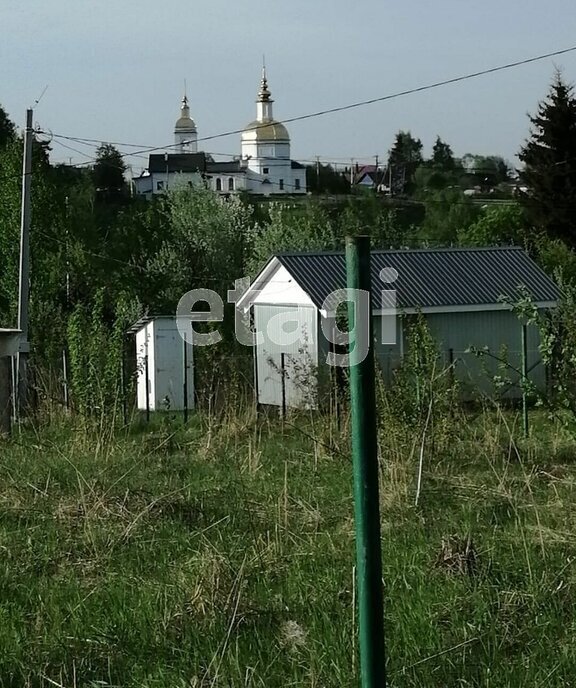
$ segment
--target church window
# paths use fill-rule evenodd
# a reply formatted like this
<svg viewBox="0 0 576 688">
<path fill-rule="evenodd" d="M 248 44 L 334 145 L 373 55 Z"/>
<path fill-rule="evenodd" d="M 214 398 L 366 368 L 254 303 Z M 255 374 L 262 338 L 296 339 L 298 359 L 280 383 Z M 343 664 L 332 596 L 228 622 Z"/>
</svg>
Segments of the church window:
<svg viewBox="0 0 576 688">
<path fill-rule="evenodd" d="M 230 177 L 228 180 L 228 189 L 229 191 L 233 191 L 234 189 L 234 178 Z"/>
<path fill-rule="evenodd" d="M 268 167 L 264 167 L 263 170 L 263 174 L 269 174 L 269 169 Z"/>
<path fill-rule="evenodd" d="M 217 178 L 216 181 L 216 190 L 218 191 L 222 191 L 222 182 L 221 178 Z"/>
<path fill-rule="evenodd" d="M 281 191 L 284 190 L 284 181 L 285 180 L 281 179 L 279 181 L 279 188 Z"/>
<path fill-rule="evenodd" d="M 296 179 L 295 180 L 295 190 L 300 190 L 301 186 L 300 185 L 300 179 L 298 178 Z"/>
</svg>

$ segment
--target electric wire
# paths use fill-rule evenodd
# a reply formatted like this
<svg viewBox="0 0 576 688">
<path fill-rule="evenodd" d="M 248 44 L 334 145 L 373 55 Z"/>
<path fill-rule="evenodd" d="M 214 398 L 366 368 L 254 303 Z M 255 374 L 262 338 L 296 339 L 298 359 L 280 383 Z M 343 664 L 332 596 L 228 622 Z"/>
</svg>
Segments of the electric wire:
<svg viewBox="0 0 576 688">
<path fill-rule="evenodd" d="M 576 51 L 576 45 L 568 48 L 557 50 L 536 56 L 503 64 L 498 66 L 454 77 L 441 80 L 428 84 L 357 102 L 316 111 L 276 121 L 285 124 L 302 121 L 359 108 L 434 89 L 487 75 L 496 73 L 557 56 L 566 54 Z M 245 129 L 235 129 L 229 131 L 197 138 L 197 142 L 209 141 L 243 133 Z M 146 153 L 178 147 L 181 143 L 173 143 L 163 146 L 143 147 L 134 153 L 123 154 L 123 157 L 142 153 Z M 267 122 L 250 129 L 255 131 L 260 128 L 268 126 Z M 84 138 L 85 141 L 95 142 L 95 139 Z M 126 147 L 136 146 L 133 144 L 126 144 Z"/>
</svg>

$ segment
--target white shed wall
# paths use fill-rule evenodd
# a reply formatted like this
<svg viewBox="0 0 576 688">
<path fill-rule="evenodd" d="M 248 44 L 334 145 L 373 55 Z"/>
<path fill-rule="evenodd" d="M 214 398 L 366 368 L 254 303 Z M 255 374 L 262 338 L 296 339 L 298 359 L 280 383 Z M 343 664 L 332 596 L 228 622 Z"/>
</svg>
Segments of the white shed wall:
<svg viewBox="0 0 576 688">
<path fill-rule="evenodd" d="M 282 406 L 284 397 L 286 408 L 317 408 L 317 378 L 315 372 L 318 362 L 318 334 L 317 329 L 318 313 L 317 308 L 303 305 L 288 306 L 254 305 L 254 323 L 256 331 L 263 340 L 256 346 L 256 371 L 259 403 L 269 405 Z"/>
<path fill-rule="evenodd" d="M 258 295 L 253 300 L 253 304 L 283 305 L 281 306 L 291 305 L 314 306 L 313 302 L 284 266 L 278 263 L 277 267 L 273 273 L 269 276 Z"/>
<path fill-rule="evenodd" d="M 148 357 L 149 393 L 149 410 L 184 410 L 184 375 L 183 364 L 184 354 L 183 350 L 184 344 L 176 325 L 176 319 L 171 317 L 165 318 L 157 318 L 145 324 L 136 334 L 138 375 L 137 380 L 137 403 L 140 410 L 146 410 L 146 353 Z M 187 376 L 188 408 L 192 410 L 194 403 L 193 346 L 187 343 Z"/>
<path fill-rule="evenodd" d="M 148 372 L 148 393 L 150 401 L 150 409 L 153 410 L 153 384 L 152 363 L 154 359 L 154 349 L 153 322 L 147 322 L 136 334 L 136 351 L 137 373 L 137 405 L 139 409 L 146 410 L 146 399 L 147 393 L 146 372 Z M 145 364 L 148 357 L 148 366 Z"/>
</svg>

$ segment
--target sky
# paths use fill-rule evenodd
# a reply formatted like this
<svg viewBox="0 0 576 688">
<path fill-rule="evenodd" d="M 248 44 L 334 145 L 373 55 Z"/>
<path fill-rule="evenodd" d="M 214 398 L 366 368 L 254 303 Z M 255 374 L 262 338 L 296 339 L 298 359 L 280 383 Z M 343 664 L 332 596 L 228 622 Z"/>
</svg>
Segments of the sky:
<svg viewBox="0 0 576 688">
<path fill-rule="evenodd" d="M 45 132 L 117 143 L 122 152 L 137 151 L 124 143 L 147 147 L 171 145 L 185 80 L 191 111 L 201 138 L 241 129 L 255 117 L 255 101 L 264 53 L 276 118 L 280 120 L 394 93 L 576 45 L 576 3 L 572 0 L 435 0 L 355 0 L 164 0 L 2 0 L 0 7 L 0 104 L 20 127 L 25 119 L 25 110 L 46 90 L 35 109 L 34 120 Z M 294 160 L 336 162 L 384 160 L 398 130 L 409 130 L 422 141 L 428 154 L 438 134 L 450 144 L 455 153 L 498 154 L 512 161 L 529 133 L 529 115 L 546 95 L 556 66 L 562 68 L 565 79 L 576 83 L 576 56 L 575 52 L 456 84 L 363 107 L 289 124 Z M 55 162 L 91 160 L 96 147 L 53 138 L 52 158 Z M 199 149 L 228 156 L 240 154 L 240 134 L 200 142 Z M 127 158 L 135 172 L 146 166 L 145 156 Z"/>
</svg>

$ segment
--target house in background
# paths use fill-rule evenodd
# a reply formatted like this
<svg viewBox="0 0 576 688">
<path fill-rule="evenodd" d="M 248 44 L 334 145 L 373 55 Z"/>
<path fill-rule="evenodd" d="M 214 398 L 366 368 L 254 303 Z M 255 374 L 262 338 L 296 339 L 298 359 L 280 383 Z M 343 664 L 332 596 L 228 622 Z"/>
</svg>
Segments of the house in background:
<svg viewBox="0 0 576 688">
<path fill-rule="evenodd" d="M 353 188 L 374 189 L 381 193 L 389 193 L 389 188 L 387 185 L 389 181 L 389 173 L 387 169 L 376 165 L 361 165 L 357 163 L 350 168 L 346 168 L 343 176 Z"/>
<path fill-rule="evenodd" d="M 162 193 L 179 185 L 198 185 L 202 184 L 205 172 L 210 158 L 204 152 L 196 153 L 173 153 L 153 154 L 149 155 L 148 170 L 132 180 L 137 194 L 150 199 L 153 195 Z"/>
<path fill-rule="evenodd" d="M 506 390 L 507 397 L 519 396 L 518 373 L 521 362 L 522 325 L 512 308 L 501 299 L 517 300 L 524 289 L 541 310 L 555 307 L 560 294 L 555 284 L 520 247 L 505 248 L 400 250 L 396 251 L 373 251 L 371 259 L 372 309 L 376 359 L 386 382 L 390 382 L 408 347 L 407 323 L 420 314 L 424 317 L 444 364 L 454 363 L 455 376 L 461 384 L 463 395 L 474 396 L 480 393 L 495 396 L 493 376 L 500 372 L 496 358 L 505 350 L 513 385 Z M 279 254 L 271 259 L 236 305 L 245 310 L 252 309 L 254 328 L 260 339 L 254 346 L 257 391 L 260 404 L 293 407 L 314 407 L 318 405 L 318 380 L 326 378 L 326 357 L 329 352 L 338 353 L 333 334 L 336 324 L 335 305 L 329 294 L 347 285 L 344 252 Z M 540 360 L 538 329 L 531 324 L 527 329 L 528 378 L 542 391 L 546 385 L 546 372 Z M 390 268 L 397 272 L 397 280 L 389 283 Z M 487 352 L 480 357 L 469 350 L 473 348 Z M 396 308 L 391 295 L 391 289 L 395 290 Z"/>
<path fill-rule="evenodd" d="M 223 195 L 244 192 L 259 195 L 298 195 L 307 193 L 305 166 L 290 159 L 290 137 L 285 125 L 273 118 L 273 104 L 265 70 L 263 70 L 256 106 L 256 118 L 245 127 L 241 135 L 241 154 L 228 161 L 216 162 L 208 152 L 198 152 L 198 133 L 196 123 L 191 117 L 187 96 L 183 97 L 180 115 L 175 125 L 173 153 L 153 154 L 149 156 L 148 168 L 132 180 L 136 194 L 150 198 L 178 185 L 182 186 L 202 184 Z"/>
</svg>

